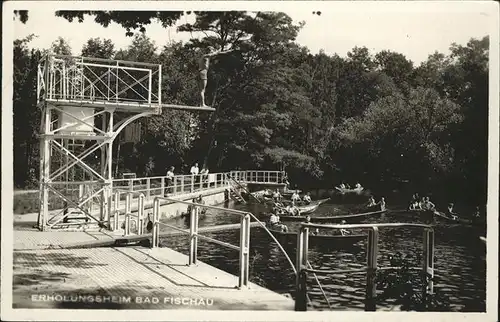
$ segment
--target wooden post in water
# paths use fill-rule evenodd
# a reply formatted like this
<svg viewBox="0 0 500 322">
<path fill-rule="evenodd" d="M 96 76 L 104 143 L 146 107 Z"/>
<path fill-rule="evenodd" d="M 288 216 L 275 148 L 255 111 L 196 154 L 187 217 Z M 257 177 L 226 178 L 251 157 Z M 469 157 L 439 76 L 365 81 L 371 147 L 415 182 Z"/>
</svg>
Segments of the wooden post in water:
<svg viewBox="0 0 500 322">
<path fill-rule="evenodd" d="M 372 227 L 369 231 L 368 239 L 367 252 L 367 275 L 365 303 L 365 311 L 376 311 L 376 285 L 375 280 L 377 267 L 378 247 L 378 227 Z"/>
<path fill-rule="evenodd" d="M 423 235 L 424 252 L 423 257 L 422 270 L 422 274 L 424 279 L 423 288 L 423 296 L 424 302 L 427 294 L 433 294 L 433 282 L 432 280 L 434 276 L 434 231 L 431 229 L 425 229 Z"/>
<path fill-rule="evenodd" d="M 191 209 L 190 218 L 190 244 L 189 261 L 189 265 L 191 265 L 196 264 L 197 260 L 197 245 L 198 239 L 197 235 L 198 229 L 198 216 L 199 208 L 195 206 L 194 205 Z"/>
<path fill-rule="evenodd" d="M 307 275 L 308 249 L 308 242 L 309 228 L 301 226 L 298 236 L 297 241 L 297 253 L 296 266 L 297 270 L 296 285 L 296 290 L 295 311 L 307 311 Z"/>
</svg>

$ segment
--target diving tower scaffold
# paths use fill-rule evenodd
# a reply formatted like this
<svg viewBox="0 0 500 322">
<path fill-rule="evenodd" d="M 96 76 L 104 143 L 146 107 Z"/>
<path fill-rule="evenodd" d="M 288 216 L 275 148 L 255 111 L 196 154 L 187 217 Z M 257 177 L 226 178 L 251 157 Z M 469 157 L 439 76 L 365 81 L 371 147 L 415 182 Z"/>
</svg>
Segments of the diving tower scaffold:
<svg viewBox="0 0 500 322">
<path fill-rule="evenodd" d="M 210 107 L 201 107 L 172 104 L 163 104 L 162 96 L 162 65 L 149 63 L 60 55 L 49 53 L 40 60 L 37 71 L 37 105 L 41 112 L 40 135 L 40 204 L 37 227 L 42 230 L 86 228 L 91 226 L 104 227 L 111 211 L 112 185 L 112 152 L 113 142 L 126 126 L 142 117 L 160 115 L 163 109 L 173 109 L 194 112 L 216 110 Z"/>
</svg>

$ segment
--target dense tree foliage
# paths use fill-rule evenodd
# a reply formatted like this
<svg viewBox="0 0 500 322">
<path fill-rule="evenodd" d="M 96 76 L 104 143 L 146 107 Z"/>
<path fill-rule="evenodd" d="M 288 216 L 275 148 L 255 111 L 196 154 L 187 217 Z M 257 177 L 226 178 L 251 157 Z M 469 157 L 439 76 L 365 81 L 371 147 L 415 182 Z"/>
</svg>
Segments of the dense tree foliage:
<svg viewBox="0 0 500 322">
<path fill-rule="evenodd" d="M 446 191 L 450 198 L 469 197 L 471 202 L 485 202 L 487 177 L 488 105 L 488 38 L 472 39 L 465 46 L 451 44 L 451 55 L 435 53 L 417 67 L 402 54 L 386 50 L 373 54 L 365 47 L 355 47 L 344 57 L 324 53 L 312 54 L 294 41 L 302 26 L 282 12 L 194 12 L 195 22 L 179 25 L 179 31 L 204 35 L 184 43 L 156 44 L 142 33 L 135 34 L 128 48 L 116 51 L 111 40 L 90 38 L 79 54 L 96 57 L 161 63 L 163 67 L 162 94 L 163 102 L 198 106 L 197 61 L 208 48 L 233 49 L 231 53 L 214 58 L 211 63 L 206 95 L 208 103 L 217 109 L 215 113 L 193 113 L 165 110 L 162 115 L 141 120 L 144 129 L 141 143 L 123 147 L 118 162 L 121 171 L 134 171 L 140 175 L 164 174 L 168 165 L 175 165 L 180 172 L 196 161 L 206 164 L 213 171 L 262 168 L 267 169 L 286 168 L 292 180 L 303 186 L 330 187 L 341 180 L 362 182 L 368 186 L 378 187 L 383 181 L 388 187 L 407 180 L 414 189 Z M 15 41 L 14 118 L 16 133 L 16 184 L 26 184 L 25 168 L 36 167 L 36 157 L 33 153 L 39 115 L 34 105 L 35 68 L 40 52 L 26 49 L 29 38 Z M 94 16 L 96 22 L 106 26 L 111 22 L 120 23 L 131 36 L 133 30 L 143 31 L 154 19 L 170 27 L 185 13 L 179 12 L 144 12 L 140 14 L 114 11 L 76 12 L 57 12 L 69 21 L 75 18 L 82 21 L 86 15 Z M 53 51 L 64 53 L 72 50 L 60 38 L 52 46 Z"/>
</svg>

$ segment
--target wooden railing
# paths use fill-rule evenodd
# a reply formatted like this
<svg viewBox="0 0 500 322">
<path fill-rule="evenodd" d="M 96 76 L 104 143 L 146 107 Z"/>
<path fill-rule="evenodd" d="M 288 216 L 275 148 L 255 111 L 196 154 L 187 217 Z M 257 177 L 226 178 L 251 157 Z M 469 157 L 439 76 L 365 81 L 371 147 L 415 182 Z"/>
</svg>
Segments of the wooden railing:
<svg viewBox="0 0 500 322">
<path fill-rule="evenodd" d="M 421 270 L 427 282 L 422 290 L 424 299 L 427 293 L 433 293 L 434 259 L 434 233 L 432 226 L 421 224 L 393 223 L 377 224 L 350 224 L 346 225 L 334 224 L 327 225 L 307 223 L 302 223 L 297 240 L 297 258 L 296 265 L 298 272 L 296 282 L 296 288 L 295 311 L 307 311 L 307 273 L 329 275 L 366 272 L 366 282 L 365 311 L 376 311 L 376 274 L 377 270 L 393 270 L 398 268 L 388 267 L 378 267 L 377 263 L 378 255 L 378 244 L 379 228 L 391 227 L 398 228 L 423 228 L 423 253 L 422 267 L 413 267 L 412 270 Z M 331 229 L 360 229 L 368 231 L 367 256 L 367 267 L 359 270 L 331 270 L 315 269 L 310 266 L 308 259 L 309 228 Z"/>
<path fill-rule="evenodd" d="M 154 198 L 153 213 L 152 246 L 154 248 L 159 246 L 159 235 L 160 227 L 163 226 L 179 231 L 188 235 L 188 240 L 190 245 L 189 250 L 189 260 L 188 265 L 193 265 L 197 264 L 198 246 L 198 238 L 227 248 L 235 250 L 239 252 L 239 275 L 238 288 L 249 287 L 249 264 L 250 256 L 249 252 L 250 244 L 250 213 L 231 209 L 205 205 L 201 206 L 199 204 L 161 197 Z M 240 216 L 240 240 L 239 247 L 198 233 L 198 223 L 199 213 L 201 208 L 223 211 L 232 215 Z M 192 206 L 190 216 L 190 229 L 186 230 L 166 223 L 160 222 L 160 200 L 171 202 L 179 203 Z"/>
<path fill-rule="evenodd" d="M 229 181 L 233 180 L 241 184 L 249 183 L 272 184 L 283 184 L 284 173 L 280 171 L 245 170 L 243 171 L 235 171 L 194 175 L 177 175 L 172 178 L 165 176 L 113 179 L 113 192 L 118 191 L 127 191 L 133 193 L 132 198 L 137 198 L 142 192 L 146 201 L 150 201 L 156 197 L 164 197 L 204 191 L 215 188 L 229 188 Z"/>
</svg>

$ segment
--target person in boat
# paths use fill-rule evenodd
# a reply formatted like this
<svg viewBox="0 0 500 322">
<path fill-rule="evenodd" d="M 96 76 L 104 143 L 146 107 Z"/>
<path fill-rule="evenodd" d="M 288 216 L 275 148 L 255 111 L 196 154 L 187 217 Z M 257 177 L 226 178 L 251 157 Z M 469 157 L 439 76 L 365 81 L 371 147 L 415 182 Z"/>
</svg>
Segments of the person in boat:
<svg viewBox="0 0 500 322">
<path fill-rule="evenodd" d="M 415 193 L 412 197 L 412 199 L 409 208 L 411 210 L 415 210 L 422 209 L 421 206 L 421 202 L 420 202 L 418 193 Z"/>
<path fill-rule="evenodd" d="M 342 189 L 346 189 L 346 186 L 344 182 L 343 181 L 340 185 L 341 190 Z"/>
<path fill-rule="evenodd" d="M 299 194 L 296 192 L 294 192 L 291 197 L 291 200 L 293 204 L 295 204 L 299 202 L 300 202 L 301 199 L 300 198 Z"/>
<path fill-rule="evenodd" d="M 351 233 L 348 230 L 344 229 L 340 229 L 340 234 L 343 236 L 349 235 Z M 346 220 L 342 220 L 341 223 L 342 225 L 346 225 L 347 224 Z"/>
<path fill-rule="evenodd" d="M 358 181 L 355 185 L 355 189 L 361 189 L 362 187 L 360 183 Z"/>
<path fill-rule="evenodd" d="M 384 196 L 383 198 L 382 196 L 380 200 L 377 204 L 380 208 L 381 212 L 382 211 L 386 210 L 386 205 Z"/>
<path fill-rule="evenodd" d="M 304 195 L 303 199 L 302 199 L 304 203 L 304 204 L 309 205 L 312 201 L 310 194 L 310 192 L 307 192 L 306 195 Z"/>
<path fill-rule="evenodd" d="M 429 197 L 424 197 L 421 206 L 423 210 L 427 210 L 434 211 L 435 209 L 435 205 L 431 202 Z"/>
<path fill-rule="evenodd" d="M 278 189 L 276 189 L 276 190 L 273 194 L 273 200 L 277 202 L 280 201 L 282 197 Z"/>
<path fill-rule="evenodd" d="M 292 216 L 300 216 L 300 210 L 297 206 L 293 205 L 291 208 L 291 212 Z"/>
<path fill-rule="evenodd" d="M 458 219 L 458 216 L 456 212 L 455 214 L 453 207 L 454 209 L 454 205 L 453 203 L 449 203 L 446 214 L 448 217 L 454 220 Z"/>
<path fill-rule="evenodd" d="M 299 208 L 293 205 L 287 205 L 285 209 L 285 211 L 288 215 L 293 216 L 298 216 L 300 215 L 300 211 Z"/>
<path fill-rule="evenodd" d="M 347 183 L 346 182 L 345 189 L 351 189 L 350 185 Z"/>
<path fill-rule="evenodd" d="M 376 206 L 376 202 L 374 197 L 372 196 L 371 195 L 368 201 L 367 208 L 370 208 Z"/>
<path fill-rule="evenodd" d="M 278 215 L 274 213 L 271 213 L 269 220 L 269 225 L 271 229 L 277 230 L 283 232 L 287 232 L 288 230 L 287 226 L 280 222 L 280 219 Z"/>
</svg>

